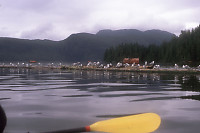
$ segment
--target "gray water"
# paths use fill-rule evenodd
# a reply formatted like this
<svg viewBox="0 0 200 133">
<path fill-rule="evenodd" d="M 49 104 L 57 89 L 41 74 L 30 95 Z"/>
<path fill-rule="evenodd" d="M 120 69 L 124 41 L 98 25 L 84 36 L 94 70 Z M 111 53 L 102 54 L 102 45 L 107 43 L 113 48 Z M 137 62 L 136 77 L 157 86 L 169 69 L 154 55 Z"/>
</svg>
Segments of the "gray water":
<svg viewBox="0 0 200 133">
<path fill-rule="evenodd" d="M 155 133 L 196 133 L 200 131 L 200 75 L 175 74 L 165 73 L 166 74 L 148 73 L 120 72 L 94 71 L 78 71 L 44 70 L 22 69 L 6 69 L 0 68 L 0 103 L 6 113 L 8 121 L 5 132 L 10 133 L 18 133 L 37 132 L 48 131 L 72 128 L 86 126 L 98 121 L 126 115 L 141 113 L 152 112 L 157 113 L 162 119 L 161 125 Z"/>
</svg>

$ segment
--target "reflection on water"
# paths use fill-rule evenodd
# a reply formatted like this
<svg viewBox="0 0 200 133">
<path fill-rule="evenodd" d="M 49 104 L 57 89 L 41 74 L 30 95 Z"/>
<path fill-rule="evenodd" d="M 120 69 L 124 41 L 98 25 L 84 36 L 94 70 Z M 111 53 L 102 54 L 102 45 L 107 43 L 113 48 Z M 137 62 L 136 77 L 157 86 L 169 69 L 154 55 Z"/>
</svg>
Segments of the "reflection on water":
<svg viewBox="0 0 200 133">
<path fill-rule="evenodd" d="M 81 71 L 77 70 L 73 71 L 49 70 L 19 69 L 10 69 L 0 68 L 0 103 L 5 109 L 8 119 L 8 124 L 6 128 L 6 132 L 36 132 L 47 131 L 71 128 L 88 125 L 100 120 L 140 113 L 151 112 L 157 113 L 161 116 L 162 120 L 161 126 L 156 133 L 169 133 L 173 132 L 180 133 L 196 132 L 200 130 L 199 126 L 195 123 L 200 123 L 200 117 L 196 117 L 200 115 L 200 75 L 193 75 L 162 73 L 148 73 L 126 72 L 93 71 Z"/>
<path fill-rule="evenodd" d="M 188 96 L 183 96 L 180 98 L 184 99 L 187 99 L 200 100 L 200 95 L 190 95 Z"/>
<path fill-rule="evenodd" d="M 190 75 L 188 76 L 184 76 L 181 78 L 180 79 L 180 83 L 182 86 L 182 90 L 185 91 L 189 91 L 200 92 L 200 79 L 198 74 L 198 76 Z"/>
<path fill-rule="evenodd" d="M 186 91 L 193 92 L 200 92 L 200 77 L 199 75 L 195 76 L 194 75 L 190 75 L 188 76 L 182 76 L 184 77 L 180 78 L 180 82 L 182 89 L 182 90 L 188 92 Z M 198 100 L 200 101 L 200 95 L 190 95 L 186 96 L 182 96 L 181 98 L 185 99 L 189 99 Z"/>
</svg>

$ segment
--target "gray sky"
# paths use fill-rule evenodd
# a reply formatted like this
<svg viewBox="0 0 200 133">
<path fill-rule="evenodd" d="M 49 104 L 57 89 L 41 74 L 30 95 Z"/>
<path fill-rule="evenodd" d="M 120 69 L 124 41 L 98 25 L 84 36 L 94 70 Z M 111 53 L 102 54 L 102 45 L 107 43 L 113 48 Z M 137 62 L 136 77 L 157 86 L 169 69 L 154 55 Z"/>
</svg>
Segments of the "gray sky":
<svg viewBox="0 0 200 133">
<path fill-rule="evenodd" d="M 95 33 L 103 29 L 110 29 L 114 30 L 121 29 L 138 29 L 144 31 L 144 30 L 157 29 L 165 30 L 179 35 L 181 30 L 190 29 L 195 27 L 199 25 L 200 21 L 200 0 L 0 0 L 0 37 L 10 37 L 30 39 L 39 39 L 62 40 L 66 38 L 71 34 L 81 32 Z"/>
</svg>

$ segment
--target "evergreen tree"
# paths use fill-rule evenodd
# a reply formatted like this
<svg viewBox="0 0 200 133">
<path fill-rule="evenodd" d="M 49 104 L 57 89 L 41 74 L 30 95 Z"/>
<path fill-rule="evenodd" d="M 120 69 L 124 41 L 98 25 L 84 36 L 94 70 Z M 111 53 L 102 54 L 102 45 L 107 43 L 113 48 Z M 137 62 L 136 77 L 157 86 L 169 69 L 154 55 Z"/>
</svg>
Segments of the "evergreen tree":
<svg viewBox="0 0 200 133">
<path fill-rule="evenodd" d="M 190 30 L 182 31 L 179 37 L 174 37 L 171 41 L 167 42 L 163 42 L 160 46 L 152 44 L 147 47 L 144 46 L 137 43 L 131 44 L 121 44 L 115 47 L 112 47 L 106 50 L 104 56 L 104 60 L 107 62 L 114 62 L 112 61 L 118 62 L 123 60 L 123 58 L 140 58 L 140 61 L 151 61 L 153 60 L 157 62 L 168 63 L 189 63 L 196 64 L 200 63 L 200 26 L 199 26 L 194 29 Z"/>
</svg>

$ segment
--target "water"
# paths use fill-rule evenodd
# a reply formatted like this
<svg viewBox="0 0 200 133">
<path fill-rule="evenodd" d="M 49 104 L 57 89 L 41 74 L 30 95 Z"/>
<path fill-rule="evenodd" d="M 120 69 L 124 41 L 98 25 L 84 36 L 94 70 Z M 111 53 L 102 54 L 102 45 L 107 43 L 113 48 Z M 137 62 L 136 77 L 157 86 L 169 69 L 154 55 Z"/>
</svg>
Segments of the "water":
<svg viewBox="0 0 200 133">
<path fill-rule="evenodd" d="M 8 120 L 7 126 L 4 132 L 13 133 L 18 133 L 37 132 L 65 129 L 86 126 L 98 121 L 126 115 L 149 112 L 160 114 L 162 121 L 160 128 L 154 133 L 194 133 L 200 131 L 199 122 L 200 124 L 200 75 L 190 75 L 178 74 L 176 75 L 168 73 L 163 74 L 151 73 L 118 72 L 96 71 L 72 71 L 50 70 L 17 69 L 6 69 L 0 68 L 0 103 L 5 110 Z"/>
</svg>

